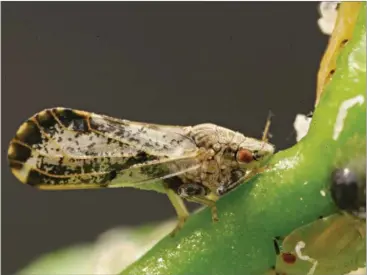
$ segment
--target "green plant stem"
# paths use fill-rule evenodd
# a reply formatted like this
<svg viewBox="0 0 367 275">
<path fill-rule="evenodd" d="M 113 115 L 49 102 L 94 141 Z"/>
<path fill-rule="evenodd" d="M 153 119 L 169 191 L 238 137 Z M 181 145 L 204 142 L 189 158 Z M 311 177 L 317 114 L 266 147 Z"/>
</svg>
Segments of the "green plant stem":
<svg viewBox="0 0 367 275">
<path fill-rule="evenodd" d="M 138 261 L 125 270 L 120 274 L 262 274 L 274 265 L 276 256 L 272 240 L 276 236 L 285 236 L 295 229 L 316 219 L 320 216 L 326 216 L 338 212 L 330 197 L 328 186 L 331 172 L 338 161 L 342 162 L 345 155 L 361 154 L 361 143 L 365 149 L 366 115 L 365 95 L 366 89 L 366 36 L 365 19 L 365 2 L 362 6 L 353 36 L 342 51 L 337 61 L 337 69 L 332 79 L 325 89 L 314 115 L 308 135 L 292 148 L 277 153 L 269 163 L 269 169 L 220 199 L 217 204 L 220 222 L 212 223 L 209 209 L 205 209 L 191 216 L 182 230 L 173 238 L 167 236 Z M 345 118 L 342 122 L 341 131 L 335 141 L 334 136 L 336 121 L 342 105 L 348 100 L 357 97 L 364 100 L 347 110 Z"/>
</svg>

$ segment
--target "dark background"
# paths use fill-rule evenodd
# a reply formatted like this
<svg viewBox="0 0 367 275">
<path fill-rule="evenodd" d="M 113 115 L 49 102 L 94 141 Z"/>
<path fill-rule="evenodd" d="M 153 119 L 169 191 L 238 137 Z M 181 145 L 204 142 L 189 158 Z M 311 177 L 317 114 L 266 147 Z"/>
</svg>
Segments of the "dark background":
<svg viewBox="0 0 367 275">
<path fill-rule="evenodd" d="M 17 181 L 7 166 L 6 153 L 9 142 L 22 122 L 41 109 L 57 106 L 70 107 L 132 120 L 167 124 L 188 125 L 210 122 L 240 131 L 249 136 L 260 138 L 269 109 L 275 114 L 271 130 L 273 137 L 271 141 L 281 150 L 295 143 L 292 126 L 296 114 L 311 112 L 314 103 L 317 69 L 328 38 L 317 29 L 318 3 L 159 3 L 88 2 L 38 3 L 2 2 L 2 221 L 2 272 L 11 274 L 41 254 L 75 243 L 94 240 L 99 233 L 119 225 L 140 225 L 147 222 L 164 220 L 174 215 L 174 210 L 165 196 L 151 192 L 123 189 L 49 192 L 36 190 Z"/>
</svg>

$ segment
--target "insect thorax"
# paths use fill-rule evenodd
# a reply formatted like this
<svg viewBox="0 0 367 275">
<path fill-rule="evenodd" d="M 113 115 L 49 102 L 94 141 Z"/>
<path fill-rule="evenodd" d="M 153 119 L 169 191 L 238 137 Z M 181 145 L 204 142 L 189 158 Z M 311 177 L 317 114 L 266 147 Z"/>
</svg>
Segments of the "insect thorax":
<svg viewBox="0 0 367 275">
<path fill-rule="evenodd" d="M 243 175 L 246 171 L 241 171 L 236 160 L 236 153 L 238 146 L 245 138 L 242 134 L 213 124 L 200 124 L 188 129 L 189 133 L 188 134 L 194 141 L 201 152 L 201 156 L 199 159 L 200 165 L 199 169 L 188 172 L 180 176 L 184 183 L 198 183 L 203 185 L 213 192 L 216 192 L 217 188 L 223 185 L 226 185 L 238 179 L 239 174 Z"/>
</svg>

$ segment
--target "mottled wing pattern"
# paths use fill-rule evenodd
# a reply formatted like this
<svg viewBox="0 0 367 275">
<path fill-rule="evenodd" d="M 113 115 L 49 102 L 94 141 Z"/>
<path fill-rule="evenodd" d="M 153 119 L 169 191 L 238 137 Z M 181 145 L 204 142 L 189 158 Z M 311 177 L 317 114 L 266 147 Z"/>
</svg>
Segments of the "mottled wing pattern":
<svg viewBox="0 0 367 275">
<path fill-rule="evenodd" d="M 129 186 L 178 175 L 198 168 L 198 149 L 194 142 L 185 135 L 185 128 L 181 127 L 146 124 L 119 119 L 87 112 L 63 108 L 52 108 L 38 113 L 22 124 L 9 146 L 8 157 L 13 173 L 21 182 L 44 189 L 70 189 Z"/>
</svg>

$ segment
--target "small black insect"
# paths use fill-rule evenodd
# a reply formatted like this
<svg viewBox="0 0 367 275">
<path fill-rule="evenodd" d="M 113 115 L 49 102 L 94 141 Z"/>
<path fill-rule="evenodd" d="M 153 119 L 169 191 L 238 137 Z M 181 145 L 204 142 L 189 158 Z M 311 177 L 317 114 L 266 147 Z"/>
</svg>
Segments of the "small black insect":
<svg viewBox="0 0 367 275">
<path fill-rule="evenodd" d="M 366 215 L 366 177 L 365 170 L 357 169 L 354 163 L 351 163 L 343 167 L 335 169 L 332 174 L 332 180 L 330 189 L 332 198 L 334 202 L 340 210 L 345 211 L 360 218 L 365 219 Z"/>
</svg>

